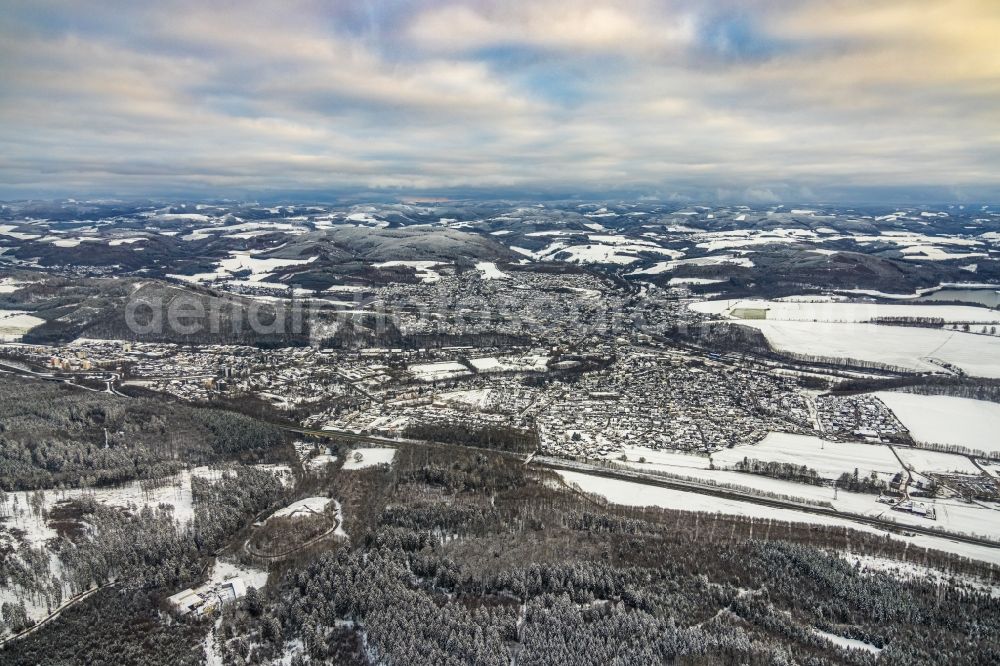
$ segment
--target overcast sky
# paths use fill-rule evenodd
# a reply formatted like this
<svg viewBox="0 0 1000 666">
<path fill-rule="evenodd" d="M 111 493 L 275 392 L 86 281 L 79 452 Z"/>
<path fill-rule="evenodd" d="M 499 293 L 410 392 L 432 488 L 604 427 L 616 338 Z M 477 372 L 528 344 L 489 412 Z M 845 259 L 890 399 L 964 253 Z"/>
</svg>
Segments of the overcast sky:
<svg viewBox="0 0 1000 666">
<path fill-rule="evenodd" d="M 558 191 L 582 194 L 615 191 L 761 202 L 890 197 L 1000 201 L 1000 0 L 672 0 L 439 2 L 375 1 L 144 1 L 4 0 L 0 6 L 0 196 L 197 193 L 221 195 L 270 191 L 396 188 L 408 192 L 462 191 Z"/>
</svg>

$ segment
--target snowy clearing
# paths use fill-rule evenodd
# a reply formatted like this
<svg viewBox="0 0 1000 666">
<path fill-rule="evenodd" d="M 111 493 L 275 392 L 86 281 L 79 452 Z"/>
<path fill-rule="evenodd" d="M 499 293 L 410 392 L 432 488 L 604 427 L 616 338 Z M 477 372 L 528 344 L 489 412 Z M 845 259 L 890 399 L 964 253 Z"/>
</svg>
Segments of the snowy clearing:
<svg viewBox="0 0 1000 666">
<path fill-rule="evenodd" d="M 509 275 L 499 270 L 493 262 L 477 262 L 475 267 L 481 274 L 481 278 L 485 280 L 502 279 L 506 279 L 510 277 Z"/>
<path fill-rule="evenodd" d="M 812 631 L 819 636 L 842 648 L 849 649 L 855 649 L 867 651 L 877 655 L 882 651 L 882 649 L 860 640 L 848 638 L 813 628 Z"/>
<path fill-rule="evenodd" d="M 483 409 L 485 406 L 492 389 L 473 389 L 457 391 L 445 392 L 437 394 L 437 401 L 465 407 L 473 407 L 477 409 Z"/>
<path fill-rule="evenodd" d="M 317 496 L 299 500 L 285 507 L 274 512 L 268 519 L 275 518 L 294 518 L 305 517 L 313 515 L 321 514 L 330 503 L 332 499 L 325 497 Z"/>
<path fill-rule="evenodd" d="M 361 469 L 384 464 L 388 465 L 392 464 L 396 453 L 396 449 L 390 448 L 358 448 L 349 452 L 346 457 L 342 469 L 349 470 Z M 360 460 L 356 459 L 359 454 Z"/>
<path fill-rule="evenodd" d="M 876 396 L 894 412 L 916 441 L 937 444 L 950 444 L 1000 454 L 1000 404 L 986 401 L 946 396 L 921 395 L 896 392 L 877 392 Z M 1000 344 L 994 351 L 1000 354 Z"/>
</svg>

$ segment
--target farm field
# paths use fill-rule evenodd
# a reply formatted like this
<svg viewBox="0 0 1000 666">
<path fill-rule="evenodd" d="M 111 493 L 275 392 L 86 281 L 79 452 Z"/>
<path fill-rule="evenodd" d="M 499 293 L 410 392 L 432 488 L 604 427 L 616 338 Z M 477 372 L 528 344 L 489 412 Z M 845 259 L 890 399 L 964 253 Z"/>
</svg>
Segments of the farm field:
<svg viewBox="0 0 1000 666">
<path fill-rule="evenodd" d="M 949 444 L 992 453 L 1000 453 L 1000 404 L 991 402 L 950 396 L 924 395 L 896 392 L 878 392 L 877 396 L 894 412 L 916 441 L 938 444 Z M 994 351 L 1000 352 L 1000 347 Z"/>
<path fill-rule="evenodd" d="M 935 472 L 944 473 L 954 473 L 976 475 L 980 473 L 979 469 L 965 456 L 955 454 L 904 447 L 896 447 L 896 451 L 906 465 L 911 466 L 913 470 L 923 473 Z"/>
<path fill-rule="evenodd" d="M 941 366 L 931 362 L 931 358 L 957 366 L 971 376 L 1000 378 L 1000 337 L 929 328 L 916 328 L 857 323 L 838 323 L 793 321 L 746 320 L 739 323 L 759 329 L 776 350 L 821 357 L 853 359 L 890 365 L 917 371 L 942 372 Z"/>
<path fill-rule="evenodd" d="M 575 485 L 585 492 L 596 494 L 613 503 L 631 506 L 645 506 L 687 511 L 696 511 L 820 525 L 848 527 L 860 531 L 883 534 L 882 530 L 849 520 L 786 509 L 771 508 L 752 503 L 601 477 L 579 472 L 559 470 L 558 474 L 568 484 Z M 867 515 L 880 515 L 904 524 L 911 521 L 915 524 L 935 524 L 953 529 L 970 527 L 969 533 L 983 532 L 981 522 L 992 517 L 983 514 L 987 509 L 978 509 L 979 513 L 967 513 L 953 504 L 938 510 L 946 516 L 946 522 L 932 522 L 920 517 L 894 511 L 883 505 L 882 513 L 872 511 Z M 915 547 L 943 550 L 994 564 L 1000 564 L 1000 549 L 977 545 L 955 542 L 943 537 L 923 535 L 904 538 Z M 954 519 L 949 518 L 954 510 Z"/>
<path fill-rule="evenodd" d="M 343 469 L 348 470 L 356 470 L 383 464 L 390 465 L 395 458 L 396 449 L 390 448 L 358 448 L 349 452 L 346 457 L 343 465 Z M 355 459 L 355 454 L 360 454 L 362 459 L 358 460 Z"/>
<path fill-rule="evenodd" d="M 942 318 L 946 323 L 993 323 L 1000 322 L 1000 311 L 970 306 L 919 304 L 888 304 L 865 302 L 807 302 L 791 300 L 739 300 L 730 299 L 698 302 L 690 306 L 692 310 L 706 314 L 729 315 L 735 308 L 767 308 L 767 321 L 809 321 L 837 323 L 860 323 L 886 317 Z"/>
<path fill-rule="evenodd" d="M 11 310 L 0 310 L 0 342 L 15 342 L 20 340 L 28 331 L 46 321 L 28 313 L 23 311 Z"/>
<path fill-rule="evenodd" d="M 733 467 L 745 457 L 764 461 L 804 465 L 815 470 L 824 478 L 835 479 L 845 472 L 853 473 L 856 467 L 860 475 L 867 476 L 873 471 L 879 474 L 894 474 L 901 470 L 899 463 L 889 448 L 884 445 L 826 441 L 814 436 L 771 432 L 759 444 L 733 447 L 714 453 L 713 459 L 717 467 Z"/>
</svg>

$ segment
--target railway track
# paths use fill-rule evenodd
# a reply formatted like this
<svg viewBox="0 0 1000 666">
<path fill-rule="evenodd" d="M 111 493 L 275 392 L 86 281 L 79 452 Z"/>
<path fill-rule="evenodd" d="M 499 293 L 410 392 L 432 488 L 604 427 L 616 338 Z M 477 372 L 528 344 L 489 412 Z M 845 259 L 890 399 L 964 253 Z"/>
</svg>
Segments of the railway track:
<svg viewBox="0 0 1000 666">
<path fill-rule="evenodd" d="M 554 470 L 573 471 L 613 479 L 757 504 L 763 506 L 834 518 L 873 527 L 896 534 L 917 534 L 941 538 L 963 543 L 1000 549 L 1000 542 L 965 534 L 946 531 L 910 524 L 903 525 L 876 517 L 840 511 L 831 508 L 795 502 L 687 480 L 669 478 L 637 471 L 610 469 L 605 467 L 535 455 L 530 457 L 528 465 Z M 434 442 L 387 438 L 344 431 L 319 430 L 286 426 L 281 426 L 287 431 L 309 436 L 327 437 L 374 444 L 400 446 L 411 444 L 444 447 L 456 445 Z M 476 447 L 463 447 L 523 459 L 525 454 Z"/>
</svg>

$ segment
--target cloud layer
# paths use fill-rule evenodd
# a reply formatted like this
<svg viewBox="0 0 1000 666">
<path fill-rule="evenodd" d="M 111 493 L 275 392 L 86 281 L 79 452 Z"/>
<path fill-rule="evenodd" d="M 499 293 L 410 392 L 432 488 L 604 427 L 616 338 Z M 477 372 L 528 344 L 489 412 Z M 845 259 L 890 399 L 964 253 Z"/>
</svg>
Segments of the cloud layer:
<svg viewBox="0 0 1000 666">
<path fill-rule="evenodd" d="M 0 12 L 0 197 L 93 193 L 139 195 L 185 192 L 222 195 L 280 190 L 556 190 L 583 194 L 621 190 L 751 199 L 761 194 L 782 199 L 849 198 L 872 188 L 937 196 L 997 198 L 1000 167 L 1000 5 L 993 0 L 676 0 L 436 2 L 378 1 L 102 2 L 99 7 L 70 0 L 8 0 Z"/>
</svg>

